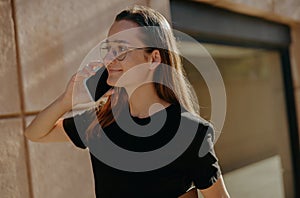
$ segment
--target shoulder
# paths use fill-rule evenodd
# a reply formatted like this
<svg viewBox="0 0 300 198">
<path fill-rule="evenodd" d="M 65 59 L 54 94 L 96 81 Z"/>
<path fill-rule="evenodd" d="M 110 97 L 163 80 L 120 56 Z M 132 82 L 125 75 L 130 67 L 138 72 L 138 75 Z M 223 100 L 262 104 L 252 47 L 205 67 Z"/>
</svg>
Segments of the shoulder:
<svg viewBox="0 0 300 198">
<path fill-rule="evenodd" d="M 181 112 L 181 117 L 182 121 L 184 121 L 190 124 L 196 124 L 202 127 L 209 127 L 213 128 L 213 125 L 208 121 L 201 117 L 202 116 L 196 115 L 194 114 L 185 110 Z"/>
<path fill-rule="evenodd" d="M 206 120 L 200 116 L 187 111 L 185 111 L 181 113 L 181 121 L 183 124 L 185 130 L 188 130 L 191 135 L 193 134 L 196 136 L 195 137 L 194 141 L 198 143 L 203 143 L 205 142 L 211 144 L 215 141 L 216 136 L 216 132 L 214 127 L 213 124 Z"/>
</svg>

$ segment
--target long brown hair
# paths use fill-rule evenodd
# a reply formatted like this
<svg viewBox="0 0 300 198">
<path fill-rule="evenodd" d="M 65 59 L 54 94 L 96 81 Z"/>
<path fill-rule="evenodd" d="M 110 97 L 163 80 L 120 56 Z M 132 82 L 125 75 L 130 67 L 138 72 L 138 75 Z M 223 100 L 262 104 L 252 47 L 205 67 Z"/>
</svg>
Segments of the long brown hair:
<svg viewBox="0 0 300 198">
<path fill-rule="evenodd" d="M 176 41 L 171 28 L 167 20 L 160 13 L 150 8 L 136 5 L 124 10 L 116 16 L 115 21 L 127 20 L 136 23 L 138 26 L 146 28 L 142 35 L 144 35 L 142 39 L 146 46 L 157 46 L 157 48 L 151 47 L 145 51 L 150 54 L 155 49 L 159 50 L 161 58 L 161 63 L 168 66 L 161 67 L 157 67 L 154 74 L 155 82 L 162 82 L 160 83 L 153 83 L 157 94 L 160 98 L 169 103 L 174 104 L 178 103 L 184 107 L 187 110 L 195 115 L 199 115 L 199 107 L 197 102 L 197 98 L 190 84 L 186 79 L 180 56 L 176 45 Z M 112 108 L 120 110 L 128 101 L 128 97 L 124 88 L 118 87 L 114 87 L 115 91 L 114 94 L 108 97 L 104 104 L 98 104 L 95 109 L 96 113 L 96 118 L 90 125 L 87 130 L 87 138 L 91 136 L 91 134 L 100 130 L 95 130 L 98 123 L 103 128 L 109 125 L 115 121 L 114 116 L 119 116 L 112 113 Z M 176 70 L 178 75 L 176 75 L 172 72 L 172 68 Z M 146 27 L 155 27 L 148 31 Z"/>
</svg>

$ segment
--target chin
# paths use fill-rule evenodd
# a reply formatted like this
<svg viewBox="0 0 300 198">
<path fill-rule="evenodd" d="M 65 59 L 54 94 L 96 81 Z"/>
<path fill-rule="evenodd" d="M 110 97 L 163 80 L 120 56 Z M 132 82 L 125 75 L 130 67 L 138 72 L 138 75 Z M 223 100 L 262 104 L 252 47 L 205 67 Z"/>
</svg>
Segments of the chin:
<svg viewBox="0 0 300 198">
<path fill-rule="evenodd" d="M 111 86 L 118 87 L 124 87 L 127 83 L 128 79 L 126 80 L 123 78 L 120 79 L 119 75 L 118 77 L 116 76 L 117 77 L 111 76 L 109 76 L 107 80 L 107 84 Z"/>
<path fill-rule="evenodd" d="M 107 79 L 107 84 L 111 86 L 115 86 L 116 83 L 114 81 L 108 80 Z"/>
</svg>

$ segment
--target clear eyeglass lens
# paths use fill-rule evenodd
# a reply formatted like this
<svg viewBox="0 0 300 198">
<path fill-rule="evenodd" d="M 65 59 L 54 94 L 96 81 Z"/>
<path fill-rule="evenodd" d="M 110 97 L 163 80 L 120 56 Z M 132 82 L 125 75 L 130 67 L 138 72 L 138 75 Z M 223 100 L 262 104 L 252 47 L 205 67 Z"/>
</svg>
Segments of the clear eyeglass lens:
<svg viewBox="0 0 300 198">
<path fill-rule="evenodd" d="M 108 43 L 102 43 L 100 46 L 100 55 L 102 59 L 106 58 L 106 57 L 109 53 L 119 60 L 124 58 L 128 49 L 128 47 L 124 45 Z"/>
</svg>

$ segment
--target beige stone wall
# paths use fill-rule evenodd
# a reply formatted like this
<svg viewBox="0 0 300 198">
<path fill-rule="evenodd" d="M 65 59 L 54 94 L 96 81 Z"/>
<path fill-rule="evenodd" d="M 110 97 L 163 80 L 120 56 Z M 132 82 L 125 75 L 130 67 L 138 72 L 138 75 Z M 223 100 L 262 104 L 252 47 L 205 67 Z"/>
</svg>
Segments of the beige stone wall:
<svg viewBox="0 0 300 198">
<path fill-rule="evenodd" d="M 286 23 L 294 23 L 300 20 L 300 1 L 296 0 L 263 0 L 265 1 L 259 0 L 194 0 L 194 1 L 203 3 L 207 3 L 213 5 L 237 12 L 249 15 L 253 15 L 262 18 L 266 18 L 275 21 Z"/>
<path fill-rule="evenodd" d="M 2 85 L 0 89 L 1 90 L 0 101 L 0 115 L 7 114 L 11 115 L 12 114 L 18 114 L 20 111 L 20 97 L 18 93 L 18 89 L 17 66 L 16 55 L 15 40 L 14 36 L 15 34 L 14 29 L 14 25 L 12 15 L 12 9 L 10 1 L 1 1 L 0 4 L 0 61 L 0 84 Z M 10 98 L 9 100 L 6 98 Z"/>
</svg>

